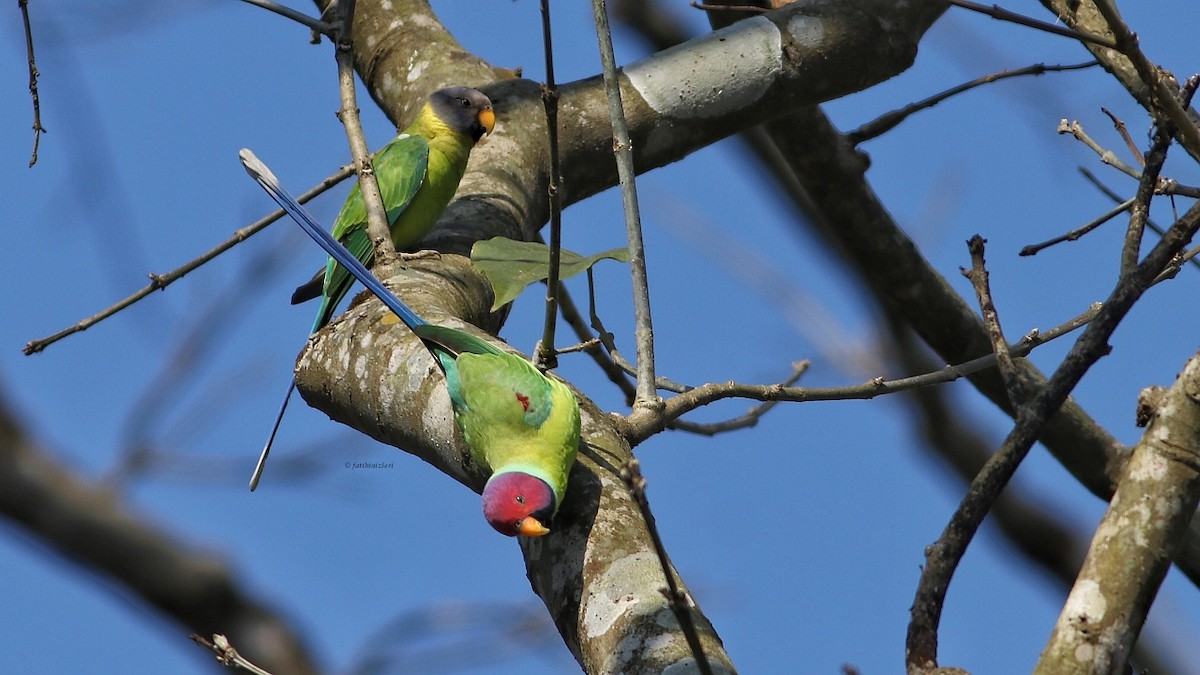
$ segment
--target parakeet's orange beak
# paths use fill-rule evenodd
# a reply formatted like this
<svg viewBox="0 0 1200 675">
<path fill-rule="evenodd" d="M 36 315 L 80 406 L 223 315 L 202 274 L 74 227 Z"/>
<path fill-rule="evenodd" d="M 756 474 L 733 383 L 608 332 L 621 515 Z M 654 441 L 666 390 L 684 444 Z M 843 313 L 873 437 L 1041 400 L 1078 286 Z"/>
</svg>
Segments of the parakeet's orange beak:
<svg viewBox="0 0 1200 675">
<path fill-rule="evenodd" d="M 483 109 L 479 112 L 477 117 L 479 122 L 485 130 L 486 133 L 490 135 L 494 128 L 495 122 L 495 114 L 491 106 Z"/>
<path fill-rule="evenodd" d="M 551 531 L 543 525 L 537 518 L 531 517 L 526 517 L 519 522 L 518 527 L 519 534 L 524 536 L 537 537 L 548 534 Z"/>
</svg>

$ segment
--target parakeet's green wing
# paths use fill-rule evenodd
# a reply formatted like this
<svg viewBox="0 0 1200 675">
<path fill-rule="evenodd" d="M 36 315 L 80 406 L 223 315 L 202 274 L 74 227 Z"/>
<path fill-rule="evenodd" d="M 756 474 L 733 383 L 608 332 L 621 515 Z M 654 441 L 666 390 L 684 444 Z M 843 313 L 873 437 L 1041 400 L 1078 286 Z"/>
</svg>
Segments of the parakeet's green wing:
<svg viewBox="0 0 1200 675">
<path fill-rule="evenodd" d="M 390 226 L 410 203 L 424 181 L 428 165 L 429 149 L 428 140 L 420 136 L 402 133 L 374 154 L 372 161 Z M 351 229 L 365 228 L 366 210 L 359 185 L 355 183 L 335 223 L 332 231 L 334 238 L 344 242 L 344 238 Z"/>
<path fill-rule="evenodd" d="M 551 413 L 551 383 L 531 364 L 521 356 L 507 353 L 501 355 L 465 353 L 457 358 L 458 373 L 465 396 L 468 409 L 475 413 L 483 405 L 491 407 L 489 417 L 495 424 L 509 424 L 525 429 L 538 429 Z"/>
<path fill-rule="evenodd" d="M 402 134 L 379 150 L 372 160 L 390 227 L 410 204 L 424 181 L 428 169 L 429 145 L 427 140 L 419 136 Z M 366 229 L 366 210 L 360 186 L 355 183 L 334 225 L 333 234 L 363 265 L 370 266 L 374 250 Z M 350 273 L 331 259 L 327 263 L 322 290 L 322 306 L 314 326 L 318 328 L 327 323 L 337 305 L 355 282 Z M 393 231 L 393 242 L 398 233 Z"/>
<path fill-rule="evenodd" d="M 492 423 L 535 429 L 541 426 L 551 411 L 551 385 L 547 378 L 522 356 L 506 352 L 489 342 L 459 330 L 431 324 L 413 326 L 413 331 L 421 338 L 435 347 L 434 352 L 448 352 L 444 358 L 439 356 L 446 374 L 452 399 L 470 413 L 484 413 Z M 482 410 L 480 406 L 489 406 L 488 410 Z"/>
<path fill-rule="evenodd" d="M 327 262 L 324 274 L 324 282 L 322 286 L 322 303 L 314 325 L 314 331 L 328 323 L 337 305 L 348 292 L 355 280 L 347 270 L 330 258 Z M 351 230 L 340 242 L 357 259 L 365 265 L 369 265 L 373 256 L 374 248 L 366 229 L 364 227 Z"/>
<path fill-rule="evenodd" d="M 402 134 L 385 146 L 376 154 L 373 164 L 380 185 L 381 193 L 389 224 L 394 223 L 403 211 L 408 208 L 414 197 L 426 178 L 429 165 L 429 140 L 421 136 Z M 399 233 L 393 231 L 392 237 L 395 242 Z"/>
</svg>

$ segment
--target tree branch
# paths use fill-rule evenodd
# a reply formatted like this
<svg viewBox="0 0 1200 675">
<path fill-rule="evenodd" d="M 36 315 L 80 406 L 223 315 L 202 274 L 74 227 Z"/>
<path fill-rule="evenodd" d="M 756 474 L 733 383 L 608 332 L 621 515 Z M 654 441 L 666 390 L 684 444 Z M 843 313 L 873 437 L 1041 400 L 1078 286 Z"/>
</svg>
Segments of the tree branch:
<svg viewBox="0 0 1200 675">
<path fill-rule="evenodd" d="M 356 97 L 353 64 L 353 45 L 350 27 L 354 17 L 355 0 L 339 0 L 335 49 L 341 106 L 337 116 L 344 125 L 353 161 L 357 168 L 359 185 L 367 216 L 367 231 L 372 243 L 375 263 L 385 267 L 396 253 L 390 232 L 390 226 L 373 166 L 371 156 L 360 121 Z"/>
<path fill-rule="evenodd" d="M 1173 225 L 1164 237 L 1135 269 L 1122 276 L 1098 315 L 1083 332 L 1045 386 L 1025 405 L 1018 410 L 1015 427 L 978 475 L 937 542 L 926 551 L 926 560 L 913 604 L 906 648 L 906 663 L 910 673 L 927 672 L 937 667 L 937 631 L 944 601 L 952 575 L 965 550 L 990 508 L 1036 440 L 1046 422 L 1066 400 L 1070 392 L 1091 366 L 1109 351 L 1108 339 L 1136 301 L 1200 227 L 1200 204 L 1196 204 Z"/>
<path fill-rule="evenodd" d="M 234 232 L 229 238 L 204 254 L 181 266 L 163 274 L 151 273 L 146 275 L 151 279 L 151 283 L 122 300 L 103 310 L 47 337 L 28 341 L 22 350 L 26 356 L 40 352 L 50 345 L 75 333 L 80 332 L 116 314 L 158 290 L 162 290 L 174 282 L 232 248 L 285 215 L 282 210 L 276 210 L 251 224 Z M 345 166 L 296 198 L 301 204 L 306 203 L 354 173 L 353 166 Z"/>
<path fill-rule="evenodd" d="M 1134 452 L 1102 522 L 1098 526 L 1087 557 L 1034 672 L 1040 675 L 1068 672 L 1119 672 L 1124 668 L 1159 587 L 1169 567 L 1171 555 L 1186 534 L 1188 524 L 1200 501 L 1200 352 L 1190 359 L 1170 390 L 1145 389 L 1139 403 L 1139 420 L 1153 419 Z"/>
<path fill-rule="evenodd" d="M 676 626 L 667 601 L 659 592 L 663 576 L 647 528 L 620 475 L 620 468 L 633 455 L 618 428 L 619 422 L 578 393 L 583 417 L 583 439 L 564 502 L 550 536 L 520 540 L 532 586 L 546 604 L 562 636 L 587 673 L 640 671 L 652 659 L 658 668 L 693 658 L 687 643 Z M 455 424 L 444 385 L 428 353 L 410 332 L 397 329 L 382 304 L 372 298 L 357 304 L 309 343 L 297 366 L 297 386 L 310 405 L 380 441 L 407 450 L 478 493 L 487 478 L 473 462 Z M 485 335 L 469 323 L 494 329 L 497 318 L 489 314 L 491 300 L 488 282 L 460 256 L 444 255 L 436 261 L 416 261 L 387 283 L 419 313 L 433 322 Z M 733 671 L 716 634 L 698 606 L 690 609 L 705 651 L 717 672 Z M 380 379 L 381 372 L 395 373 Z"/>
</svg>

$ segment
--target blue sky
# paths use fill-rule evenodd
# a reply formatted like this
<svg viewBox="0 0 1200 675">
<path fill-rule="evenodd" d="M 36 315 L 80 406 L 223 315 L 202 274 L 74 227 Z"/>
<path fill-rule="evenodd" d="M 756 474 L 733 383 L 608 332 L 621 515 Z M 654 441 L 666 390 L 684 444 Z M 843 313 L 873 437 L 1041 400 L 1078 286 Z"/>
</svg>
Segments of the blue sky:
<svg viewBox="0 0 1200 675">
<path fill-rule="evenodd" d="M 132 309 L 29 358 L 19 347 L 99 310 L 219 242 L 272 206 L 237 164 L 237 149 L 251 146 L 296 193 L 334 171 L 347 157 L 330 45 L 311 46 L 305 29 L 241 2 L 115 3 L 101 10 L 83 0 L 32 4 L 44 126 L 39 164 L 27 169 L 31 118 L 19 12 L 2 11 L 8 56 L 0 62 L 4 215 L 9 284 L 0 323 L 0 393 L 57 459 L 96 480 L 113 474 L 132 443 L 148 443 L 168 454 L 162 465 L 129 478 L 122 488 L 131 507 L 191 545 L 225 558 L 246 587 L 293 619 L 329 671 L 346 671 L 379 650 L 407 648 L 404 672 L 570 672 L 573 662 L 556 636 L 522 645 L 506 635 L 516 617 L 541 616 L 515 543 L 492 532 L 480 516 L 477 496 L 422 463 L 295 404 L 287 416 L 262 488 L 252 496 L 244 486 L 315 309 L 286 303 L 291 292 L 324 258 L 290 225 L 276 225 Z M 902 668 L 904 631 L 925 545 L 935 540 L 960 497 L 961 487 L 924 454 L 899 399 L 780 405 L 755 428 L 710 439 L 668 432 L 638 448 L 655 514 L 671 556 L 743 672 L 832 672 L 849 662 L 872 674 Z M 1078 119 L 1107 146 L 1122 148 L 1100 106 L 1125 119 L 1135 139 L 1145 142 L 1146 117 L 1105 73 L 1090 71 L 1005 82 L 952 99 L 867 145 L 872 186 L 940 272 L 967 298 L 972 292 L 957 270 L 970 262 L 963 241 L 976 232 L 988 237 L 993 289 L 1009 337 L 1059 324 L 1106 295 L 1115 277 L 1121 230 L 1115 222 L 1079 242 L 1021 259 L 1016 250 L 1084 223 L 1111 206 L 1076 173 L 1086 165 L 1124 194 L 1134 186 L 1054 128 L 1060 118 Z M 735 141 L 726 141 L 640 178 L 660 372 L 679 381 L 774 382 L 799 358 L 813 359 L 805 386 L 850 384 L 882 374 L 829 349 L 831 345 L 872 351 L 878 339 L 869 303 L 816 240 L 805 234 Z M 179 629 L 5 523 L 0 531 L 0 627 L 14 672 L 206 672 L 209 658 Z M 942 661 L 985 673 L 1029 671 L 1058 615 L 1060 592 L 986 526 L 954 579 L 941 634 Z M 916 66 L 898 78 L 826 106 L 842 129 L 980 74 L 1037 63 L 1074 63 L 1088 59 L 1078 44 L 954 9 L 924 39 Z M 1074 396 L 1121 441 L 1134 442 L 1133 405 L 1142 386 L 1169 383 L 1195 348 L 1200 316 L 1187 311 L 1199 276 L 1188 270 L 1151 292 L 1113 337 L 1114 353 L 1096 365 Z M 541 78 L 539 8 L 533 0 L 434 3 L 460 42 L 492 62 Z M 1104 509 L 1038 446 L 1018 474 L 1017 484 L 1086 532 Z M 1186 3 L 1151 9 L 1127 2 L 1124 10 L 1149 56 L 1182 77 L 1194 71 L 1198 53 L 1188 24 L 1170 17 Z M 586 3 L 555 3 L 556 75 L 563 82 L 599 72 L 594 33 Z M 624 242 L 619 197 L 611 190 L 566 210 L 565 246 L 580 252 L 607 250 Z M 1170 648 L 1185 654 L 1200 629 L 1195 590 L 1172 573 L 1151 617 Z M 630 292 L 625 267 L 607 261 L 597 267 L 602 315 L 627 353 L 632 353 Z M 584 356 L 566 357 L 559 371 L 604 407 L 620 411 L 621 399 Z M 998 444 L 1010 423 L 965 383 L 948 385 L 965 412 Z M 537 294 L 520 297 L 502 337 L 528 352 L 541 327 Z M 390 123 L 361 96 L 369 143 L 377 148 L 394 133 Z M 754 263 L 732 270 L 711 252 L 728 246 L 723 237 L 750 248 Z M 750 404 L 733 402 L 698 411 L 693 419 L 712 421 L 739 414 Z M 1050 370 L 1068 347 L 1069 338 L 1036 351 L 1032 361 Z M 190 334 L 203 359 L 176 371 L 170 364 Z M 348 187 L 313 202 L 317 216 L 330 222 Z M 619 63 L 642 56 L 640 42 L 617 34 Z M 1168 173 L 1194 185 L 1199 177 L 1181 154 Z M 287 460 L 302 457 L 312 473 L 289 479 Z M 387 462 L 389 469 L 346 470 L 346 461 Z M 412 503 L 435 505 L 444 518 L 430 523 Z M 1008 7 L 1042 17 L 1035 2 Z M 675 2 L 701 31 L 702 16 Z M 466 658 L 441 671 L 445 653 Z M 399 620 L 403 641 L 382 630 Z"/>
</svg>

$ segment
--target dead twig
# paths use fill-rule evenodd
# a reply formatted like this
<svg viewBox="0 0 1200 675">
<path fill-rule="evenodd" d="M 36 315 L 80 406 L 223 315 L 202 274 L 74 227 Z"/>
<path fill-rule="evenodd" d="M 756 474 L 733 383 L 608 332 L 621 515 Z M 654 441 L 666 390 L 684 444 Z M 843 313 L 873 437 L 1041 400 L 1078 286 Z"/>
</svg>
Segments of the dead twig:
<svg viewBox="0 0 1200 675">
<path fill-rule="evenodd" d="M 255 222 L 234 232 L 229 238 L 212 249 L 182 266 L 163 274 L 149 273 L 151 283 L 126 298 L 103 310 L 49 336 L 27 342 L 23 349 L 24 355 L 31 355 L 68 336 L 84 330 L 114 315 L 148 296 L 155 291 L 161 290 L 255 234 L 285 215 L 282 210 L 277 210 Z M 345 166 L 298 197 L 299 202 L 306 203 L 335 185 L 353 173 L 353 166 Z"/>
<path fill-rule="evenodd" d="M 28 0 L 18 0 L 23 22 L 29 73 L 29 89 L 31 96 L 34 116 L 32 129 L 34 133 L 33 147 L 28 166 L 33 167 L 37 161 L 41 134 L 46 131 L 41 123 L 40 112 L 40 100 L 38 90 L 38 80 L 40 73 L 36 66 L 31 26 L 28 9 Z"/>
<path fill-rule="evenodd" d="M 702 645 L 690 610 L 692 603 L 688 595 L 679 585 L 671 568 L 664 545 L 659 534 L 645 494 L 646 481 L 640 472 L 639 461 L 632 456 L 622 467 L 621 476 L 638 506 L 654 546 L 667 586 L 664 592 L 669 605 L 677 620 L 695 659 L 697 669 L 703 675 L 714 675 Z"/>
<path fill-rule="evenodd" d="M 1034 19 L 1002 8 L 997 5 L 988 6 L 966 0 L 947 0 L 950 4 L 990 16 L 995 19 L 1022 25 L 1053 34 L 1072 38 L 1112 49 L 1118 49 L 1117 44 L 1110 38 L 1072 29 L 1061 25 L 1049 23 Z"/>
<path fill-rule="evenodd" d="M 894 128 L 910 116 L 921 110 L 929 109 L 951 97 L 983 85 L 1009 78 L 1085 69 L 1098 65 L 1098 61 L 1093 60 L 1084 63 L 1065 65 L 1055 65 L 1035 64 L 1025 67 L 988 74 L 938 93 L 934 95 L 882 115 L 845 134 L 846 139 L 852 144 L 856 145 L 879 136 Z"/>
</svg>

